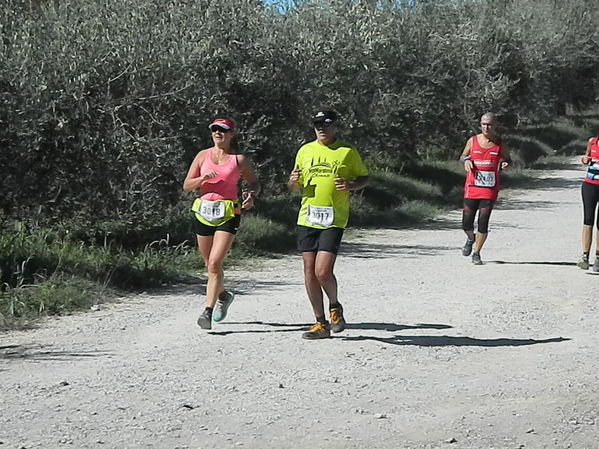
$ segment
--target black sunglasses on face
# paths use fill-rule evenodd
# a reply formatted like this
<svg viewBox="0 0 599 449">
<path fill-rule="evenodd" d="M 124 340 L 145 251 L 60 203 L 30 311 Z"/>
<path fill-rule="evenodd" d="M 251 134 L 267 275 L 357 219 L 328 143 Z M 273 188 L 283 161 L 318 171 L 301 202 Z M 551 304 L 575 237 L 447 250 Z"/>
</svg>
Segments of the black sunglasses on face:
<svg viewBox="0 0 599 449">
<path fill-rule="evenodd" d="M 328 128 L 334 124 L 332 123 L 318 122 L 314 122 L 313 125 L 315 129 L 323 129 Z"/>
<path fill-rule="evenodd" d="M 230 130 L 228 130 L 219 126 L 215 126 L 211 127 L 211 133 L 217 132 L 226 133 Z"/>
</svg>

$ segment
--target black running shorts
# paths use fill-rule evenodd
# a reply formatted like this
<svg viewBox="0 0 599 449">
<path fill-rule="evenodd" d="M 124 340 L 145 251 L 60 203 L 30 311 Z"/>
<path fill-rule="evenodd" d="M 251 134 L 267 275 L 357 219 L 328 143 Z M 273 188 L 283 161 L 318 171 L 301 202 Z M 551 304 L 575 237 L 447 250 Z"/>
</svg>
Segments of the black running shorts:
<svg viewBox="0 0 599 449">
<path fill-rule="evenodd" d="M 219 226 L 210 226 L 206 225 L 198 220 L 194 217 L 193 219 L 194 223 L 194 231 L 196 235 L 205 236 L 212 236 L 217 231 L 222 231 L 227 232 L 232 234 L 236 234 L 240 224 L 241 219 L 241 215 L 237 214 L 234 217 Z"/>
<path fill-rule="evenodd" d="M 297 225 L 297 247 L 300 252 L 315 252 L 324 251 L 337 254 L 340 246 L 344 230 L 345 229 L 334 227 L 323 229 L 319 229 Z"/>
</svg>

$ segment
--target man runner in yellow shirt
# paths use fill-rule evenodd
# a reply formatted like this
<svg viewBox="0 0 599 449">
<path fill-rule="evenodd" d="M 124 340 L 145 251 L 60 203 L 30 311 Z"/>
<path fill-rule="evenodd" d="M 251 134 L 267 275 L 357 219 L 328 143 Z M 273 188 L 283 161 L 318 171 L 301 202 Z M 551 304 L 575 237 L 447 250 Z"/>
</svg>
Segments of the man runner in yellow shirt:
<svg viewBox="0 0 599 449">
<path fill-rule="evenodd" d="M 338 300 L 338 290 L 337 281 L 333 271 L 344 229 L 347 225 L 350 210 L 349 191 L 362 189 L 368 182 L 368 171 L 354 147 L 336 138 L 337 113 L 331 110 L 320 110 L 313 118 L 316 140 L 302 146 L 296 156 L 294 170 L 290 173 L 288 188 L 295 193 L 301 190 L 301 203 L 297 223 L 297 246 L 303 257 L 305 287 L 317 321 L 302 337 L 306 339 L 318 339 L 330 337 L 331 330 L 336 333 L 345 329 L 345 321 L 342 307 Z M 326 320 L 323 301 L 323 290 L 329 299 L 330 323 Z"/>
</svg>

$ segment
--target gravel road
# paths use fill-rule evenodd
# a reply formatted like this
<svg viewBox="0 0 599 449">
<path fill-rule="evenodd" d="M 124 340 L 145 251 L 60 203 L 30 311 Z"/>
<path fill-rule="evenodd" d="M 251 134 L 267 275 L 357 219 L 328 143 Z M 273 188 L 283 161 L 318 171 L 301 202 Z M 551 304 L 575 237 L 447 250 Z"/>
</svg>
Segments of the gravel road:
<svg viewBox="0 0 599 449">
<path fill-rule="evenodd" d="M 491 218 L 491 231 L 482 255 L 484 266 L 475 266 L 459 252 L 464 241 L 458 210 L 416 229 L 358 231 L 344 244 L 336 269 L 349 326 L 346 331 L 322 342 L 301 340 L 301 331 L 313 320 L 304 291 L 300 257 L 295 255 L 269 260 L 248 269 L 227 272 L 227 281 L 237 296 L 226 321 L 215 325 L 210 333 L 200 330 L 195 322 L 199 311 L 200 287 L 187 286 L 128 297 L 86 313 L 46 320 L 33 330 L 0 333 L 0 448 L 280 448 L 349 448 L 474 449 L 558 448 L 595 449 L 599 447 L 599 276 L 577 269 L 581 222 L 580 182 L 585 169 L 573 164 L 563 169 L 541 172 L 528 189 L 506 190 Z"/>
</svg>

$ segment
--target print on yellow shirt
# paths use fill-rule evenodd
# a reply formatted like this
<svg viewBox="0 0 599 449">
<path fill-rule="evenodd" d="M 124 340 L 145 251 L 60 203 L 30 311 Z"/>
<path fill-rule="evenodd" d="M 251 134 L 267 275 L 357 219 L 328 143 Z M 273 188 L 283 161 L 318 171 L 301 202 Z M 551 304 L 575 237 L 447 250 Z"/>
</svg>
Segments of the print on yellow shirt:
<svg viewBox="0 0 599 449">
<path fill-rule="evenodd" d="M 331 145 L 327 146 L 321 144 L 316 140 L 301 147 L 296 156 L 295 165 L 301 169 L 301 174 L 299 182 L 302 187 L 302 202 L 297 221 L 297 225 L 319 228 L 337 227 L 346 228 L 349 215 L 349 191 L 336 191 L 334 180 L 337 176 L 347 180 L 352 180 L 362 176 L 367 176 L 368 172 L 355 148 L 341 141 L 337 141 Z"/>
</svg>

